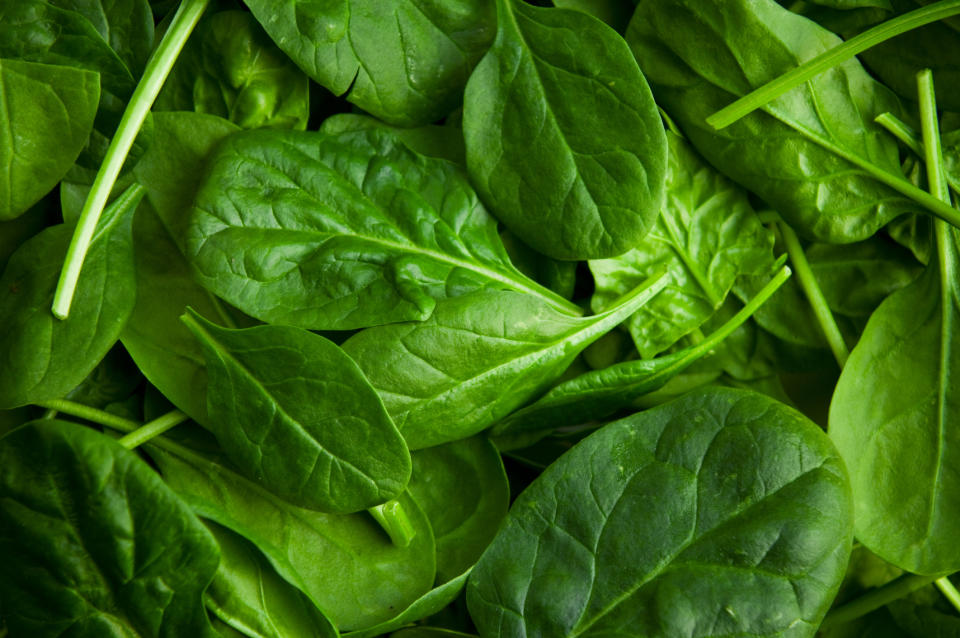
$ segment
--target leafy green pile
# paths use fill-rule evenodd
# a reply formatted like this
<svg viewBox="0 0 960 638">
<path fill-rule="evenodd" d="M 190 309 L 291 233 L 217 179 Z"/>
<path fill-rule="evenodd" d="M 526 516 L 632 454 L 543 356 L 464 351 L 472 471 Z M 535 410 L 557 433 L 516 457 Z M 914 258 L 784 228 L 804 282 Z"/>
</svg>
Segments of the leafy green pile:
<svg viewBox="0 0 960 638">
<path fill-rule="evenodd" d="M 960 0 L 553 0 L 303 0 L 0 0 L 0 404 L 0 637 L 332 638 L 825 636 L 831 638 L 960 635 L 960 595 L 949 578 L 960 566 L 960 356 L 960 128 Z"/>
</svg>

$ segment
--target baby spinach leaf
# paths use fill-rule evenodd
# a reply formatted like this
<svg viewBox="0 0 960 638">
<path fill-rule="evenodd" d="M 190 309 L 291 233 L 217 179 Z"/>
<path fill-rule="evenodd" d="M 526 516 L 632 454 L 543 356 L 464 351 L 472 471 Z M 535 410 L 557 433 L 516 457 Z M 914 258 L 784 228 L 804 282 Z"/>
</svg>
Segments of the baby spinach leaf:
<svg viewBox="0 0 960 638">
<path fill-rule="evenodd" d="M 720 635 L 813 636 L 841 581 L 850 552 L 852 533 L 850 490 L 842 460 L 819 428 L 799 413 L 757 393 L 717 388 L 694 392 L 670 404 L 614 422 L 591 435 L 549 467 L 517 498 L 502 530 L 476 566 L 468 584 L 468 606 L 482 636 L 715 636 Z"/>
<path fill-rule="evenodd" d="M 510 496 L 509 487 L 501 459 L 496 447 L 486 437 L 473 437 L 422 450 L 412 453 L 413 470 L 408 488 L 409 493 L 424 511 L 430 521 L 437 547 L 437 581 L 443 583 L 454 579 L 472 567 L 496 533 L 507 512 Z"/>
<path fill-rule="evenodd" d="M 220 547 L 220 564 L 204 598 L 207 607 L 222 620 L 251 638 L 336 638 L 338 634 L 330 622 L 303 593 L 281 578 L 258 550 L 240 536 L 214 523 L 207 524 Z"/>
<path fill-rule="evenodd" d="M 99 81 L 96 73 L 81 69 L 5 59 L 0 49 L 0 164 L 6 168 L 0 174 L 0 220 L 12 219 L 19 216 L 36 203 L 63 178 L 84 147 L 92 129 L 99 99 Z M 5 17 L 0 12 L 0 24 Z M 0 28 L 0 41 L 4 38 Z"/>
<path fill-rule="evenodd" d="M 350 632 L 343 634 L 345 638 L 374 638 L 382 635 L 437 613 L 452 602 L 460 593 L 464 587 L 470 572 L 468 571 L 431 590 L 419 598 L 408 607 L 391 619 L 364 630 Z"/>
<path fill-rule="evenodd" d="M 746 193 L 704 162 L 683 139 L 668 131 L 668 167 L 666 177 L 666 202 L 651 231 L 627 253 L 611 259 L 589 261 L 597 285 L 590 304 L 599 311 L 655 272 L 665 269 L 670 273 L 670 281 L 661 293 L 628 319 L 627 326 L 642 357 L 651 358 L 697 328 L 720 307 L 738 276 L 754 274 L 766 277 L 773 265 L 773 235 L 763 227 L 748 201 Z"/>
<path fill-rule="evenodd" d="M 101 409 L 112 403 L 125 400 L 132 395 L 143 381 L 142 375 L 123 347 L 115 345 L 96 366 L 90 374 L 62 398 L 91 407 Z"/>
<path fill-rule="evenodd" d="M 12 635 L 44 637 L 68 635 L 80 638 L 128 637 L 175 638 L 182 636 L 213 637 L 200 597 L 217 568 L 218 548 L 207 530 L 146 463 L 107 436 L 75 424 L 47 419 L 28 424 L 0 438 L 0 562 L 5 566 L 0 588 L 6 621 Z"/>
<path fill-rule="evenodd" d="M 522 273 L 565 298 L 572 299 L 575 293 L 577 268 L 578 262 L 557 260 L 546 256 L 534 250 L 525 244 L 515 235 L 508 230 L 504 229 L 500 233 L 500 238 L 511 261 Z"/>
<path fill-rule="evenodd" d="M 439 125 L 430 124 L 413 128 L 406 128 L 388 125 L 372 117 L 354 113 L 339 113 L 325 119 L 319 130 L 323 133 L 334 135 L 346 132 L 376 129 L 387 129 L 397 136 L 408 148 L 421 155 L 448 160 L 462 167 L 466 166 L 465 152 L 462 134 L 458 126 L 449 124 Z"/>
<path fill-rule="evenodd" d="M 138 77 L 143 71 L 154 44 L 154 24 L 152 11 L 148 0 L 50 0 L 53 5 L 74 11 L 85 17 L 122 60 L 127 68 Z"/>
<path fill-rule="evenodd" d="M 202 19 L 171 72 L 154 106 L 155 111 L 195 111 L 221 116 L 244 128 L 272 127 L 305 130 L 309 113 L 309 80 L 271 40 L 252 16 L 245 11 L 224 11 L 211 14 Z"/>
<path fill-rule="evenodd" d="M 134 306 L 135 295 L 131 233 L 133 212 L 144 193 L 139 187 L 131 187 L 106 210 L 97 227 L 80 280 L 70 320 L 62 321 L 51 315 L 50 309 L 59 274 L 73 230 L 72 225 L 58 225 L 46 229 L 22 245 L 10 259 L 0 279 L 0 406 L 10 408 L 47 399 L 61 398 L 83 380 L 116 342 Z"/>
<path fill-rule="evenodd" d="M 952 504 L 960 493 L 959 477 L 948 468 L 960 461 L 960 433 L 954 425 L 960 413 L 960 397 L 951 376 L 960 366 L 960 254 L 956 230 L 940 229 L 945 236 L 938 254 L 918 280 L 888 297 L 871 316 L 840 377 L 830 408 L 829 432 L 848 465 L 854 490 L 857 539 L 880 557 L 913 573 L 930 574 L 960 570 L 960 552 L 955 541 L 960 532 Z"/>
<path fill-rule="evenodd" d="M 521 1 L 497 0 L 498 30 L 494 44 L 470 77 L 464 98 L 464 131 L 468 171 L 481 196 L 501 221 L 531 247 L 553 258 L 575 260 L 608 257 L 623 253 L 638 242 L 652 226 L 663 200 L 666 147 L 662 123 L 646 81 L 621 37 L 601 22 L 578 11 L 532 7 Z"/>
<path fill-rule="evenodd" d="M 443 301 L 427 321 L 370 328 L 352 336 L 342 347 L 355 360 L 377 390 L 411 450 L 465 438 L 483 430 L 545 390 L 570 364 L 581 350 L 620 323 L 660 291 L 667 282 L 663 274 L 633 292 L 622 303 L 601 314 L 581 319 L 560 313 L 539 299 L 510 291 L 483 292 Z"/>
<path fill-rule="evenodd" d="M 898 100 L 890 91 L 872 79 L 854 58 L 827 71 L 719 132 L 705 122 L 706 117 L 740 96 L 840 42 L 838 38 L 815 23 L 781 7 L 772 0 L 653 0 L 641 3 L 627 31 L 627 39 L 651 83 L 659 103 L 668 110 L 700 153 L 715 167 L 765 200 L 800 234 L 823 241 L 845 243 L 865 239 L 894 217 L 915 207 L 891 188 L 877 181 L 876 175 L 901 176 L 896 141 L 872 121 L 882 111 L 899 112 Z"/>
<path fill-rule="evenodd" d="M 405 320 L 423 320 L 430 316 L 436 301 L 484 288 L 510 288 L 549 300 L 560 308 L 568 309 L 572 304 L 524 277 L 511 265 L 497 234 L 496 224 L 483 207 L 462 173 L 451 163 L 416 155 L 386 130 L 366 130 L 331 136 L 313 132 L 249 131 L 230 137 L 211 161 L 210 172 L 200 188 L 188 236 L 188 254 L 204 286 L 247 313 L 262 320 L 314 329 L 350 329 Z"/>
<path fill-rule="evenodd" d="M 435 575 L 435 545 L 428 520 L 413 500 L 405 494 L 398 498 L 414 532 L 412 542 L 405 546 L 394 545 L 369 514 L 333 515 L 296 507 L 242 476 L 224 459 L 214 454 L 194 452 L 177 446 L 175 453 L 157 450 L 153 455 L 167 483 L 201 515 L 223 525 L 253 542 L 268 559 L 281 576 L 299 589 L 341 630 L 362 629 L 390 619 L 398 609 L 404 609 L 432 587 Z"/>
<path fill-rule="evenodd" d="M 348 0 L 341 2 L 315 2 L 307 0 L 248 0 L 246 4 L 277 44 L 315 81 L 384 121 L 401 126 L 414 126 L 439 120 L 458 106 L 470 70 L 486 49 L 493 35 L 493 6 L 488 0 Z"/>
<path fill-rule="evenodd" d="M 323 337 L 298 327 L 269 325 L 240 329 L 221 328 L 192 311 L 181 317 L 203 348 L 208 378 L 206 427 L 214 433 L 227 455 L 254 480 L 294 505 L 342 514 L 359 511 L 389 500 L 403 492 L 411 473 L 411 463 L 408 449 L 374 390 L 357 365 L 339 347 Z"/>
</svg>

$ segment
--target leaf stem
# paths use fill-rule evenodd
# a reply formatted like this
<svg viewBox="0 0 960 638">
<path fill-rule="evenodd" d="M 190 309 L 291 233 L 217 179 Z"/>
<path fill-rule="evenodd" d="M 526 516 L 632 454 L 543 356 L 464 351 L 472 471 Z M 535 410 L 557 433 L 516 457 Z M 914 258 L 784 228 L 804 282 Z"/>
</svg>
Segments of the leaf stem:
<svg viewBox="0 0 960 638">
<path fill-rule="evenodd" d="M 936 585 L 947 600 L 953 605 L 956 610 L 960 611 L 960 593 L 952 583 L 947 576 L 945 576 L 934 581 Z"/>
<path fill-rule="evenodd" d="M 925 148 L 923 144 L 919 133 L 912 127 L 892 114 L 887 112 L 876 117 L 875 122 L 882 126 L 891 133 L 901 142 L 917 155 L 921 159 L 926 161 Z M 945 177 L 950 187 L 958 194 L 960 194 L 960 180 L 946 172 Z"/>
<path fill-rule="evenodd" d="M 943 0 L 893 18 L 882 23 L 821 54 L 749 93 L 708 117 L 707 123 L 717 129 L 724 128 L 819 74 L 882 42 L 905 32 L 960 13 L 960 0 Z"/>
<path fill-rule="evenodd" d="M 133 432 L 141 426 L 138 422 L 118 416 L 108 412 L 71 401 L 60 399 L 35 402 L 38 406 L 80 418 L 116 430 L 124 432 Z"/>
<path fill-rule="evenodd" d="M 839 366 L 843 368 L 850 354 L 839 328 L 806 257 L 804 251 L 794 230 L 784 222 L 779 222 L 778 227 L 783 238 L 792 264 L 796 272 L 798 281 L 808 300 L 830 348 Z"/>
<path fill-rule="evenodd" d="M 130 99 L 82 209 L 78 223 L 70 244 L 53 300 L 52 311 L 57 318 L 65 320 L 68 316 L 84 259 L 89 248 L 98 222 L 127 156 L 153 104 L 183 47 L 210 0 L 183 0 L 166 33 L 148 62 L 144 73 Z"/>
<path fill-rule="evenodd" d="M 369 509 L 368 511 L 387 533 L 394 545 L 398 547 L 408 547 L 416 534 L 415 530 L 408 516 L 401 503 L 395 499 Z"/>
<path fill-rule="evenodd" d="M 932 73 L 929 68 L 918 72 L 917 78 L 921 120 L 922 138 L 930 194 L 945 203 L 950 204 L 950 198 L 943 167 L 942 151 Z"/>
<path fill-rule="evenodd" d="M 131 450 L 189 419 L 187 415 L 178 410 L 173 410 L 145 424 L 134 431 L 127 434 L 117 441 L 126 448 Z"/>
<path fill-rule="evenodd" d="M 831 610 L 824 619 L 820 628 L 824 629 L 852 621 L 905 596 L 937 580 L 940 575 L 926 575 L 906 574 L 883 586 L 872 590 L 857 599 Z"/>
</svg>

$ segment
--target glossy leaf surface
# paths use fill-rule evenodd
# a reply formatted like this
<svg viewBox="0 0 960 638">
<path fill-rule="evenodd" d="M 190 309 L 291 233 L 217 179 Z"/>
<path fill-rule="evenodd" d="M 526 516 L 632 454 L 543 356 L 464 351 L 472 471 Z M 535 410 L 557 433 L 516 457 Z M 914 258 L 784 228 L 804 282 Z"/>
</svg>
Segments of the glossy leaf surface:
<svg viewBox="0 0 960 638">
<path fill-rule="evenodd" d="M 468 604 L 482 636 L 715 636 L 720 635 L 813 636 L 841 581 L 850 552 L 852 532 L 850 489 L 841 459 L 819 428 L 795 411 L 755 393 L 720 388 L 700 390 L 661 407 L 612 423 L 590 436 L 550 466 L 516 499 L 503 530 L 478 563 L 468 585 Z"/>
<path fill-rule="evenodd" d="M 306 0 L 251 0 L 246 4 L 277 44 L 315 81 L 384 121 L 403 126 L 426 124 L 444 117 L 458 105 L 470 70 L 486 49 L 493 36 L 493 8 L 490 0 L 324 0 L 317 2 Z"/>
<path fill-rule="evenodd" d="M 228 456 L 253 479 L 282 498 L 297 505 L 328 512 L 345 513 L 356 512 L 390 500 L 403 491 L 410 476 L 411 464 L 408 449 L 374 390 L 357 365 L 339 347 L 323 337 L 303 329 L 288 326 L 268 325 L 233 330 L 215 325 L 192 312 L 182 318 L 203 347 L 207 372 L 207 423 Z"/>
<path fill-rule="evenodd" d="M 569 303 L 527 279 L 511 265 L 497 234 L 495 221 L 485 211 L 462 173 L 451 163 L 416 155 L 387 131 L 367 130 L 336 135 L 272 131 L 251 131 L 231 137 L 215 156 L 199 192 L 188 238 L 188 256 L 199 273 L 202 284 L 242 310 L 262 320 L 316 329 L 349 329 L 398 321 L 427 319 L 438 300 L 485 288 L 511 288 L 549 299 L 560 307 L 569 308 Z"/>
<path fill-rule="evenodd" d="M 471 77 L 465 92 L 464 129 L 469 173 L 481 196 L 502 222 L 528 245 L 553 258 L 575 260 L 608 257 L 624 253 L 646 235 L 658 214 L 663 199 L 666 146 L 662 122 L 642 73 L 621 38 L 603 23 L 578 11 L 540 8 L 512 0 L 497 0 L 498 32 L 491 48 Z"/>
<path fill-rule="evenodd" d="M 428 447 L 477 434 L 541 392 L 569 366 L 577 354 L 653 297 L 665 283 L 663 277 L 634 292 L 630 299 L 604 313 L 589 318 L 574 318 L 558 312 L 539 300 L 509 291 L 484 292 L 442 302 L 428 321 L 371 328 L 354 335 L 344 343 L 344 350 L 355 359 L 375 388 L 411 449 Z"/>
<path fill-rule="evenodd" d="M 12 635 L 42 638 L 68 635 L 80 638 L 177 638 L 181 636 L 213 637 L 200 596 L 215 572 L 218 558 L 217 544 L 197 518 L 142 460 L 107 436 L 75 424 L 46 419 L 25 425 L 0 439 L 0 560 L 5 567 L 0 586 L 6 620 Z"/>
</svg>

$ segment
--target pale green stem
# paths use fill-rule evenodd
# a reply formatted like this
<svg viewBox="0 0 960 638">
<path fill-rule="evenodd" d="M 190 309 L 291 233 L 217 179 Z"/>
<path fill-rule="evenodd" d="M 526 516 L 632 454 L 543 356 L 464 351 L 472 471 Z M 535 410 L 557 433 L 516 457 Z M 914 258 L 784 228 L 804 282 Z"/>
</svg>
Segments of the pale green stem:
<svg viewBox="0 0 960 638">
<path fill-rule="evenodd" d="M 921 118 L 922 140 L 930 194 L 945 203 L 950 204 L 950 199 L 943 166 L 942 150 L 932 73 L 928 68 L 917 74 L 917 78 Z"/>
<path fill-rule="evenodd" d="M 408 516 L 401 503 L 395 499 L 369 509 L 368 511 L 387 533 L 394 545 L 398 547 L 408 547 L 415 536 L 416 532 Z"/>
<path fill-rule="evenodd" d="M 808 300 L 830 348 L 839 366 L 843 368 L 850 354 L 832 312 L 811 268 L 796 234 L 790 226 L 780 221 L 778 225 L 800 285 Z"/>
<path fill-rule="evenodd" d="M 960 0 L 942 0 L 891 19 L 858 35 L 810 60 L 749 93 L 708 117 L 706 122 L 718 130 L 724 128 L 819 74 L 882 42 L 905 32 L 960 13 Z"/>
<path fill-rule="evenodd" d="M 952 583 L 948 577 L 941 577 L 934 582 L 944 596 L 954 607 L 958 611 L 960 611 L 960 593 Z"/>
<path fill-rule="evenodd" d="M 68 317 L 81 269 L 97 225 L 129 152 L 155 100 L 190 34 L 193 30 L 210 0 L 183 0 L 163 38 L 148 62 L 143 76 L 135 89 L 125 110 L 83 207 L 69 247 L 53 300 L 52 311 L 57 318 L 64 319 Z"/>
<path fill-rule="evenodd" d="M 55 419 L 58 413 L 58 411 L 54 409 L 47 408 L 44 412 L 41 418 L 47 420 L 51 419 Z"/>
<path fill-rule="evenodd" d="M 921 159 L 926 160 L 925 150 L 919 133 L 909 125 L 890 113 L 884 113 L 876 117 L 875 121 L 891 133 Z M 960 194 L 960 179 L 948 174 L 944 174 L 949 185 L 956 193 Z"/>
<path fill-rule="evenodd" d="M 35 405 L 87 420 L 112 429 L 124 432 L 131 432 L 141 427 L 138 422 L 115 415 L 111 413 L 67 400 L 55 399 L 36 402 Z"/>
<path fill-rule="evenodd" d="M 182 423 L 189 419 L 187 415 L 178 410 L 174 410 L 145 424 L 134 431 L 122 437 L 118 440 L 120 444 L 128 449 L 133 449 L 157 436 Z"/>
<path fill-rule="evenodd" d="M 901 598 L 937 580 L 939 576 L 907 574 L 881 587 L 872 590 L 860 597 L 829 612 L 819 628 L 824 629 L 852 621 Z"/>
</svg>

